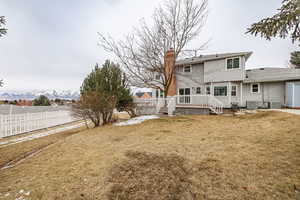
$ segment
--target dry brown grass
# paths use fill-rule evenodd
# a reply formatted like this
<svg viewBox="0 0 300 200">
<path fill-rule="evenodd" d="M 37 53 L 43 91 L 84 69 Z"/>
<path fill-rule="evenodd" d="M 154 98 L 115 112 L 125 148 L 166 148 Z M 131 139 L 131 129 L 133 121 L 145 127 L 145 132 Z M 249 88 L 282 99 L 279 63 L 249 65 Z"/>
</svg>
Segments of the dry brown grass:
<svg viewBox="0 0 300 200">
<path fill-rule="evenodd" d="M 114 200 L 118 199 L 127 200 L 145 200 L 149 199 L 162 200 L 188 200 L 196 199 L 196 192 L 193 191 L 192 184 L 190 180 L 191 172 L 184 158 L 175 154 L 164 154 L 160 155 L 144 152 L 127 151 L 126 154 L 127 159 L 113 167 L 110 172 L 107 180 L 109 184 L 108 189 L 107 196 L 109 200 Z"/>
<path fill-rule="evenodd" d="M 152 120 L 138 125 L 122 127 L 107 126 L 88 130 L 73 135 L 55 144 L 13 168 L 0 171 L 0 199 L 6 192 L 11 195 L 3 199 L 15 199 L 19 190 L 31 191 L 30 199 L 75 199 L 117 199 L 112 194 L 125 193 L 131 187 L 125 184 L 131 182 L 134 189 L 129 195 L 138 199 L 143 199 L 143 195 L 137 193 L 154 195 L 150 190 L 157 191 L 160 186 L 162 190 L 160 194 L 165 195 L 184 186 L 188 186 L 186 190 L 178 189 L 179 198 L 188 195 L 186 199 L 227 200 L 236 199 L 295 200 L 296 196 L 294 189 L 294 184 L 300 189 L 300 116 L 276 112 L 266 112 L 236 117 L 214 116 L 184 116 Z M 129 168 L 128 173 L 133 174 L 126 183 L 126 177 L 130 175 L 125 172 Z M 176 179 L 187 173 L 184 179 Z M 174 171 L 178 172 L 180 176 L 174 176 Z M 166 189 L 165 185 L 170 185 L 170 190 Z M 1 150 L 0 157 L 4 156 Z M 147 187 L 147 182 L 152 185 Z M 143 188 L 137 186 L 142 184 Z M 31 141 L 36 142 L 41 140 Z"/>
</svg>

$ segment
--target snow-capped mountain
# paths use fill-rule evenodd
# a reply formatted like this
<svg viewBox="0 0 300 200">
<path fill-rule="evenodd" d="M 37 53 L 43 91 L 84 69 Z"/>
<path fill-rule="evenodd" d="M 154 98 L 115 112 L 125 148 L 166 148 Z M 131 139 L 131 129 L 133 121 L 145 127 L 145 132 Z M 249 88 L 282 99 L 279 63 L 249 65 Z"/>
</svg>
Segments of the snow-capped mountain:
<svg viewBox="0 0 300 200">
<path fill-rule="evenodd" d="M 41 95 L 45 95 L 46 96 L 50 99 L 57 99 L 55 98 L 71 100 L 74 99 L 78 99 L 80 95 L 79 92 L 80 91 L 64 90 L 59 91 L 57 90 L 40 90 L 22 91 L 18 91 L 14 90 L 8 91 L 1 91 L 0 89 L 0 100 L 20 100 L 18 99 L 27 100 L 32 100 L 36 98 Z"/>
</svg>

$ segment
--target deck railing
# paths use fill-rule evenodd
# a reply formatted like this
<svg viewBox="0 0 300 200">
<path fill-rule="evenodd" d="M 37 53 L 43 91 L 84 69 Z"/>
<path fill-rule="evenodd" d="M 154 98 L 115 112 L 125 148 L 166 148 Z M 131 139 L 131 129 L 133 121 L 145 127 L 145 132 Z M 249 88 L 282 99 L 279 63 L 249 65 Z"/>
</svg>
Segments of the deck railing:
<svg viewBox="0 0 300 200">
<path fill-rule="evenodd" d="M 177 106 L 179 105 L 194 106 L 198 108 L 206 108 L 210 109 L 213 113 L 219 114 L 223 113 L 223 107 L 224 107 L 223 103 L 213 96 L 209 95 L 178 95 L 173 97 L 163 98 L 142 99 L 136 99 L 135 102 L 140 105 L 151 106 L 155 106 L 158 114 L 161 108 L 161 107 L 166 106 L 168 107 L 168 111 L 169 115 L 173 114 L 176 108 L 176 104 Z"/>
</svg>

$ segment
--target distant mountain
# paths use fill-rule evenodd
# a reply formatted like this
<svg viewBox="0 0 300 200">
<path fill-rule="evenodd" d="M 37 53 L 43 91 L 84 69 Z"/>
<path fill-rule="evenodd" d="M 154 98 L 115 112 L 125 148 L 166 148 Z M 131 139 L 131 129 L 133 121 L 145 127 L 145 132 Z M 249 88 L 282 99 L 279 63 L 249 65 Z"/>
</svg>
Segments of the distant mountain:
<svg viewBox="0 0 300 200">
<path fill-rule="evenodd" d="M 80 95 L 79 92 L 80 91 L 64 90 L 59 91 L 57 90 L 41 90 L 21 91 L 1 91 L 0 89 L 0 100 L 11 100 L 9 101 L 22 99 L 27 100 L 32 100 L 36 98 L 41 95 L 45 95 L 46 96 L 50 99 L 57 99 L 55 98 L 70 100 L 74 99 L 78 99 Z"/>
</svg>

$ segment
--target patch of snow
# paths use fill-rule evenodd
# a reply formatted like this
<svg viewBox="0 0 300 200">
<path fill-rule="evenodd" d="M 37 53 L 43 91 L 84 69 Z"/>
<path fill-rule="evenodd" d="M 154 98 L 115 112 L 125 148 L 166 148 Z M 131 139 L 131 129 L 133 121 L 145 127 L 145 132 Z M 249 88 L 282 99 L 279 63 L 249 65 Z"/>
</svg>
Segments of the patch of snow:
<svg viewBox="0 0 300 200">
<path fill-rule="evenodd" d="M 22 189 L 18 192 L 21 194 L 25 193 L 24 192 L 24 190 Z"/>
<path fill-rule="evenodd" d="M 0 142 L 0 145 L 9 146 L 10 145 L 23 142 L 32 140 L 43 137 L 57 133 L 64 131 L 70 130 L 71 129 L 78 128 L 84 125 L 84 123 L 80 123 L 80 124 L 58 128 L 48 131 L 46 131 L 35 134 L 30 135 L 23 137 L 18 138 L 9 140 L 2 142 Z M 0 147 L 1 149 L 1 146 Z"/>
<path fill-rule="evenodd" d="M 297 115 L 300 115 L 300 110 L 294 109 L 268 109 L 270 110 L 284 112 Z"/>
<path fill-rule="evenodd" d="M 27 192 L 25 192 L 24 195 L 29 196 L 31 192 L 29 191 Z"/>
<path fill-rule="evenodd" d="M 126 126 L 130 125 L 139 124 L 147 120 L 160 118 L 158 116 L 154 115 L 149 115 L 147 116 L 141 116 L 133 118 L 123 122 L 116 123 L 115 126 Z"/>
</svg>

